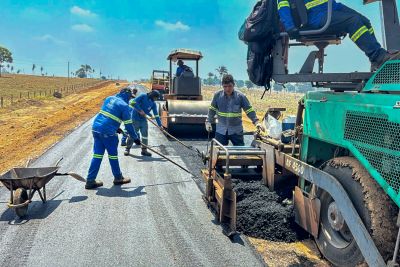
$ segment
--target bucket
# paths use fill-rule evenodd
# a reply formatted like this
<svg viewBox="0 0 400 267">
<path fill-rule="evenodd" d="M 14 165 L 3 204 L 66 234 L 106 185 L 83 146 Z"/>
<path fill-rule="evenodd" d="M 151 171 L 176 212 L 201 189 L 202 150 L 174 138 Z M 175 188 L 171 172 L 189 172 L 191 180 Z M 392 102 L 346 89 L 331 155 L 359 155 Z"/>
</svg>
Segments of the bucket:
<svg viewBox="0 0 400 267">
<path fill-rule="evenodd" d="M 297 116 L 291 115 L 283 119 L 282 124 L 282 131 L 290 130 L 294 130 L 295 129 L 296 117 Z M 291 137 L 284 137 L 284 135 L 281 136 L 281 141 L 286 144 L 291 142 Z"/>
</svg>

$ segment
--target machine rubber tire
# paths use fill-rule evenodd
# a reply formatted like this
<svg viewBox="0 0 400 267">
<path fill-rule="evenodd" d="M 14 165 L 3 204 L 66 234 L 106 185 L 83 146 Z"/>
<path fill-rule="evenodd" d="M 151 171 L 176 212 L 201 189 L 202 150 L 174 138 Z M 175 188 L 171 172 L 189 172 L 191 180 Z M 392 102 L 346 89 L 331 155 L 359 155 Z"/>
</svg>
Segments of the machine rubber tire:
<svg viewBox="0 0 400 267">
<path fill-rule="evenodd" d="M 13 197 L 13 204 L 15 205 L 23 203 L 27 200 L 28 200 L 28 194 L 26 190 L 22 188 L 19 188 L 14 192 Z M 14 209 L 17 216 L 21 218 L 27 215 L 28 205 L 26 205 L 26 206 Z"/>
<path fill-rule="evenodd" d="M 397 234 L 396 220 L 398 212 L 398 209 L 383 190 L 360 163 L 354 157 L 343 157 L 333 159 L 325 163 L 322 169 L 336 178 L 344 187 L 352 201 L 354 206 L 364 223 L 385 261 L 389 259 L 393 253 Z M 321 202 L 320 223 L 319 236 L 315 240 L 319 249 L 326 259 L 336 266 L 355 266 L 363 263 L 364 261 L 362 254 L 350 232 L 344 231 L 344 235 L 339 231 L 334 230 L 328 222 L 328 206 L 333 200 L 331 196 L 325 191 L 319 189 L 318 194 Z M 342 237 L 345 243 L 341 243 L 337 235 Z M 345 245 L 341 247 L 336 244 Z"/>
</svg>

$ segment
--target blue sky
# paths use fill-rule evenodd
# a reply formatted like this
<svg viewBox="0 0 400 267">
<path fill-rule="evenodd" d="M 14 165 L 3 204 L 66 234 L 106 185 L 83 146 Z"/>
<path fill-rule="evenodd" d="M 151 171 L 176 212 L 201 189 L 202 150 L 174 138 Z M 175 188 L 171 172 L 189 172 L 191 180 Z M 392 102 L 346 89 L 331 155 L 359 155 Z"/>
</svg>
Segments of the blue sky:
<svg viewBox="0 0 400 267">
<path fill-rule="evenodd" d="M 153 69 L 168 69 L 167 54 L 173 49 L 181 47 L 203 51 L 204 57 L 200 66 L 200 73 L 202 77 L 220 65 L 225 65 L 237 79 L 247 79 L 246 68 L 246 46 L 237 39 L 237 32 L 244 19 L 250 12 L 256 0 L 177 0 L 173 1 L 159 0 L 142 0 L 86 1 L 0 0 L 0 44 L 12 50 L 15 62 L 15 69 L 24 69 L 26 73 L 31 73 L 32 63 L 44 67 L 48 74 L 67 76 L 67 62 L 71 61 L 71 70 L 76 70 L 80 64 L 88 64 L 94 67 L 97 76 L 100 70 L 107 75 L 119 76 L 130 80 L 149 77 Z M 347 37 L 342 45 L 328 48 L 326 71 L 351 71 L 356 70 L 365 71 L 369 69 L 369 64 L 367 59 Z M 380 41 L 381 35 L 379 5 L 375 3 L 365 6 L 360 1 L 348 0 L 342 2 L 359 11 L 370 18 Z M 308 48 L 296 48 L 291 51 L 291 71 L 297 71 L 307 55 Z"/>
</svg>

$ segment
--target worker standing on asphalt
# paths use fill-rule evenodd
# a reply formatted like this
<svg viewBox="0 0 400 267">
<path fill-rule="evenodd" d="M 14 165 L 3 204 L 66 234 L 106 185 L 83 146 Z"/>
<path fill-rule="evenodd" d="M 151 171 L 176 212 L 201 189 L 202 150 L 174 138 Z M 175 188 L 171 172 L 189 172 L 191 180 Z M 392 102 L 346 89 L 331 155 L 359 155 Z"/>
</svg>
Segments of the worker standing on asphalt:
<svg viewBox="0 0 400 267">
<path fill-rule="evenodd" d="M 212 129 L 212 124 L 217 114 L 218 121 L 216 125 L 216 130 L 215 139 L 223 145 L 227 146 L 230 140 L 234 146 L 244 146 L 242 117 L 242 109 L 243 109 L 254 125 L 259 129 L 264 130 L 263 126 L 259 121 L 254 110 L 246 96 L 242 92 L 233 89 L 235 84 L 232 75 L 227 74 L 223 76 L 222 81 L 223 90 L 217 91 L 214 95 L 208 113 L 208 117 L 205 122 L 206 130 L 211 133 Z"/>
<path fill-rule="evenodd" d="M 132 97 L 131 101 L 135 98 L 138 92 L 138 89 L 137 89 L 135 84 L 128 86 L 132 91 Z M 124 133 L 126 133 L 122 136 L 121 141 L 121 146 L 126 146 L 126 142 L 128 134 L 125 128 Z M 133 113 L 133 110 L 132 111 Z"/>
<path fill-rule="evenodd" d="M 108 97 L 106 98 L 100 111 L 93 122 L 92 131 L 94 142 L 93 156 L 88 173 L 85 189 L 93 189 L 103 185 L 102 181 L 95 181 L 106 149 L 107 151 L 114 178 L 113 185 L 119 185 L 131 182 L 130 178 L 124 178 L 121 172 L 118 160 L 117 150 L 119 141 L 117 135 L 121 122 L 124 122 L 125 127 L 128 132 L 131 139 L 138 145 L 140 145 L 140 141 L 136 132 L 132 124 L 131 113 L 132 115 L 131 109 L 128 104 L 130 99 L 132 98 L 132 91 L 128 88 L 123 88 L 117 95 Z"/>
<path fill-rule="evenodd" d="M 350 38 L 368 57 L 371 63 L 371 70 L 374 71 L 378 69 L 386 61 L 400 58 L 400 51 L 391 54 L 381 47 L 375 36 L 374 31 L 369 20 L 358 12 L 344 5 L 333 0 L 333 10 L 331 24 L 323 34 L 332 34 L 337 35 L 349 33 Z M 327 4 L 328 0 L 304 0 L 305 6 L 307 10 L 308 20 L 308 26 L 312 29 L 317 29 L 321 28 L 325 25 L 327 18 Z M 291 0 L 278 0 L 278 8 L 280 19 L 289 35 L 291 39 L 300 39 L 299 30 L 295 25 L 291 12 Z"/>
<path fill-rule="evenodd" d="M 130 102 L 130 106 L 133 107 L 132 116 L 133 124 L 136 131 L 141 133 L 142 144 L 146 145 L 142 147 L 141 155 L 149 157 L 153 155 L 149 152 L 148 152 L 146 147 L 148 144 L 148 127 L 147 116 L 152 117 L 151 110 L 159 128 L 162 127 L 156 104 L 156 100 L 158 99 L 160 95 L 158 91 L 154 90 L 146 94 L 141 94 Z M 131 148 L 133 144 L 133 140 L 128 137 L 126 149 L 124 153 L 125 156 L 128 156 Z"/>
</svg>

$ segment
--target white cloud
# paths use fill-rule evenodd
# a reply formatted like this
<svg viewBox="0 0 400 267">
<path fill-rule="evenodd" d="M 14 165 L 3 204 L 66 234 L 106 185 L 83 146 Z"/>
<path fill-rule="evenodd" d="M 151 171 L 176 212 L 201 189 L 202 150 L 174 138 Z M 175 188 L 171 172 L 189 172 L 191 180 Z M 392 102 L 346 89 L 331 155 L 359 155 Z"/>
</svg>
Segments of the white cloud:
<svg viewBox="0 0 400 267">
<path fill-rule="evenodd" d="M 59 39 L 49 34 L 45 34 L 45 35 L 34 37 L 34 39 L 39 41 L 46 42 L 50 42 L 55 44 L 60 45 L 66 44 L 66 42 Z"/>
<path fill-rule="evenodd" d="M 190 30 L 190 27 L 188 25 L 184 24 L 180 21 L 178 21 L 175 23 L 166 22 L 162 20 L 159 20 L 155 21 L 155 24 L 160 27 L 168 31 L 176 31 L 180 30 L 182 31 L 186 31 Z"/>
<path fill-rule="evenodd" d="M 85 33 L 92 32 L 95 30 L 92 27 L 86 24 L 74 24 L 76 25 L 72 25 L 71 29 L 75 31 L 82 32 L 87 32 Z"/>
<path fill-rule="evenodd" d="M 72 6 L 70 10 L 71 14 L 72 14 L 85 17 L 95 17 L 98 15 L 89 10 L 81 8 L 78 6 Z"/>
</svg>

